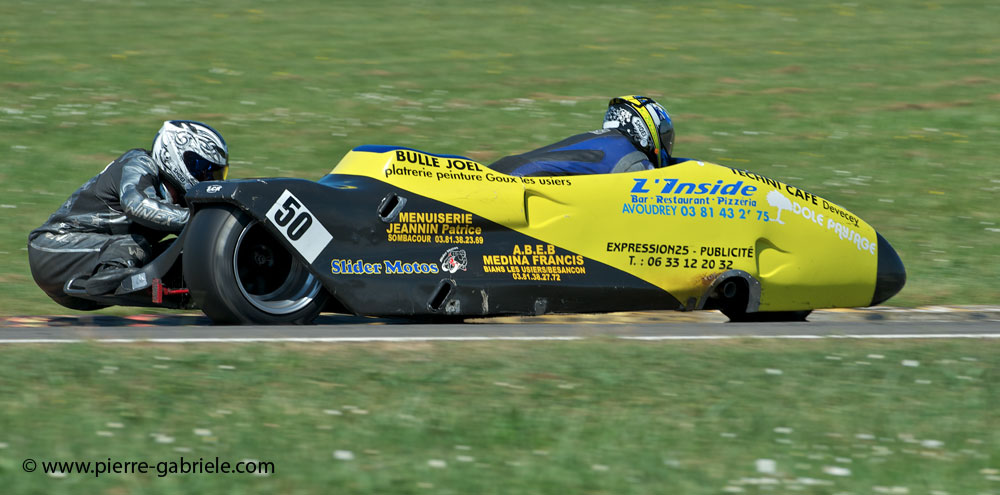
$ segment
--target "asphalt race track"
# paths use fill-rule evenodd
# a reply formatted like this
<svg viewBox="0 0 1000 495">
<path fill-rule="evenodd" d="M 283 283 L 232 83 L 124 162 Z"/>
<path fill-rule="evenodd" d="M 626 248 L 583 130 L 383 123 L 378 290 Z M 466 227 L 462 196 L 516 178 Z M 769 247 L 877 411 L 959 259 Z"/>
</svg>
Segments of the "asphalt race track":
<svg viewBox="0 0 1000 495">
<path fill-rule="evenodd" d="M 157 343 L 318 342 L 339 343 L 360 342 L 457 341 L 492 340 L 573 340 L 592 337 L 612 337 L 640 340 L 678 340 L 754 338 L 816 339 L 821 338 L 871 338 L 890 339 L 913 338 L 1000 338 L 1000 307 L 932 307 L 912 309 L 890 308 L 815 311 L 806 323 L 728 323 L 725 317 L 715 312 L 676 313 L 666 312 L 615 313 L 604 315 L 555 315 L 478 319 L 457 323 L 426 323 L 336 315 L 322 315 L 313 326 L 214 326 L 201 314 L 145 315 L 127 317 L 99 316 L 15 317 L 0 318 L 0 344 L 34 344 L 92 341 L 115 343 L 148 342 Z"/>
</svg>

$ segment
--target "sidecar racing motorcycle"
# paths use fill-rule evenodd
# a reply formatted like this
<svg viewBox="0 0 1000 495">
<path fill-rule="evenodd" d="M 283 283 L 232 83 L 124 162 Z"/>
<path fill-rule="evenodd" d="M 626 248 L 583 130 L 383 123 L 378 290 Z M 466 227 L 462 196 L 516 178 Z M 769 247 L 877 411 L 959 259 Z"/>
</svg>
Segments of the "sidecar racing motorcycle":
<svg viewBox="0 0 1000 495">
<path fill-rule="evenodd" d="M 654 310 L 719 310 L 734 321 L 803 320 L 812 309 L 878 305 L 899 292 L 905 283 L 905 268 L 892 246 L 864 220 L 837 204 L 796 187 L 749 171 L 694 160 L 663 168 L 626 174 L 544 177 L 511 177 L 462 156 L 433 154 L 403 147 L 366 145 L 351 150 L 328 175 L 317 181 L 285 178 L 253 179 L 200 183 L 185 196 L 194 214 L 189 224 L 166 251 L 108 296 L 88 296 L 74 279 L 65 284 L 66 294 L 102 304 L 201 309 L 216 324 L 301 324 L 313 321 L 321 311 L 388 317 L 451 319 L 492 316 Z"/>
</svg>

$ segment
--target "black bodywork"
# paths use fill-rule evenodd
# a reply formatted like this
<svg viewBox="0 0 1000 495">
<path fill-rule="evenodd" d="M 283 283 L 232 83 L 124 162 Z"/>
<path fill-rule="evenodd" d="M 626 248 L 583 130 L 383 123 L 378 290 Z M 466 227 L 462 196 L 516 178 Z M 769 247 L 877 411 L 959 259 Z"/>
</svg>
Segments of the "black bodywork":
<svg viewBox="0 0 1000 495">
<path fill-rule="evenodd" d="M 464 214 L 468 213 L 443 203 L 410 193 L 366 177 L 331 174 L 317 182 L 295 179 L 257 179 L 203 184 L 188 193 L 187 200 L 196 211 L 202 205 L 223 202 L 235 205 L 266 224 L 270 232 L 290 251 L 295 252 L 273 219 L 265 218 L 268 211 L 286 189 L 302 201 L 334 237 L 309 266 L 339 307 L 332 309 L 357 314 L 380 316 L 406 316 L 437 315 L 460 316 L 624 311 L 640 309 L 682 309 L 682 305 L 662 290 L 640 279 L 592 260 L 585 260 L 586 276 L 566 276 L 560 281 L 541 281 L 526 286 L 525 281 L 513 281 L 509 274 L 498 275 L 484 272 L 482 256 L 498 252 L 509 252 L 516 246 L 532 246 L 540 244 L 538 240 L 474 215 L 472 224 L 482 229 L 483 244 L 413 243 L 392 243 L 387 241 L 387 229 L 404 211 L 414 211 Z M 332 264 L 356 265 L 359 260 L 363 264 L 379 264 L 381 273 L 347 277 L 334 274 Z M 441 269 L 442 257 L 451 248 L 463 249 L 468 264 L 452 273 Z M 386 273 L 386 263 L 401 267 L 416 264 L 435 267 L 436 273 Z M 574 254 L 556 246 L 555 255 Z M 307 261 L 296 253 L 301 263 Z"/>
</svg>

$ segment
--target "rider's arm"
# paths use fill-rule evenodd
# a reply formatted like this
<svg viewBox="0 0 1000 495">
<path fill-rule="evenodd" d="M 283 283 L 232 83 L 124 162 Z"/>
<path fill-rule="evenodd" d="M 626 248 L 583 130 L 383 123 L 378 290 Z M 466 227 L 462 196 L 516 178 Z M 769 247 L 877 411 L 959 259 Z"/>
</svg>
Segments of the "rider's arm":
<svg viewBox="0 0 1000 495">
<path fill-rule="evenodd" d="M 618 161 L 608 173 L 627 173 L 653 169 L 654 167 L 644 152 L 636 150 L 621 157 Z"/>
<path fill-rule="evenodd" d="M 133 221 L 146 227 L 158 230 L 172 232 L 179 232 L 187 222 L 190 214 L 188 209 L 171 203 L 161 198 L 157 193 L 158 175 L 156 165 L 149 156 L 138 152 L 135 157 L 130 159 L 122 168 L 122 174 L 119 190 L 120 203 L 126 215 Z"/>
</svg>

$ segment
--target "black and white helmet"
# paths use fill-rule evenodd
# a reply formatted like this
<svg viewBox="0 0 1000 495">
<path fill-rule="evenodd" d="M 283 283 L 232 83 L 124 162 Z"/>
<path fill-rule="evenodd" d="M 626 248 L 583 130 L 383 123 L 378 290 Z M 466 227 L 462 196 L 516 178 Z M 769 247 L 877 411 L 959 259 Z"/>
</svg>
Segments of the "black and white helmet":
<svg viewBox="0 0 1000 495">
<path fill-rule="evenodd" d="M 228 147 L 221 134 L 211 127 L 200 122 L 184 120 L 171 120 L 164 123 L 153 142 L 152 155 L 162 175 L 177 186 L 186 190 L 199 182 L 209 180 L 224 180 L 228 173 Z"/>
</svg>

